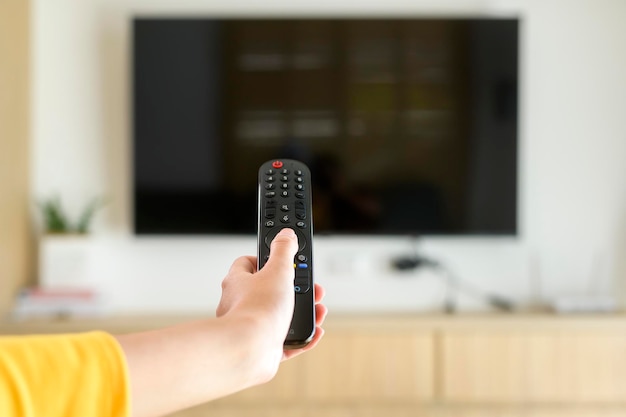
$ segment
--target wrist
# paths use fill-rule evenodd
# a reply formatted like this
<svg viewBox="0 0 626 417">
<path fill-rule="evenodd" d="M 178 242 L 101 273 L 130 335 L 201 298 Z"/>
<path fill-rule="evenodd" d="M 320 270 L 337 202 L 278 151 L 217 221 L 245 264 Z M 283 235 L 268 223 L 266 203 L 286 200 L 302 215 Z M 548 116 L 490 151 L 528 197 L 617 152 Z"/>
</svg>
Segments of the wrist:
<svg viewBox="0 0 626 417">
<path fill-rule="evenodd" d="M 257 314 L 238 313 L 236 314 L 226 315 L 216 320 L 223 321 L 223 324 L 229 333 L 232 346 L 237 346 L 237 360 L 238 368 L 242 371 L 246 386 L 253 386 L 267 382 L 275 376 L 282 358 L 284 336 L 277 338 L 275 324 L 266 318 L 262 318 Z"/>
</svg>

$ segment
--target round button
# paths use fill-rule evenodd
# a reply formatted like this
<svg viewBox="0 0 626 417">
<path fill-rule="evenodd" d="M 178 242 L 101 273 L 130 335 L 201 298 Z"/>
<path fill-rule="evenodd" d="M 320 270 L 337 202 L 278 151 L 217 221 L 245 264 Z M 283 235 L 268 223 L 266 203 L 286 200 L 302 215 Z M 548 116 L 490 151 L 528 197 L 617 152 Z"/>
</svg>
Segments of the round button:
<svg viewBox="0 0 626 417">
<path fill-rule="evenodd" d="M 275 227 L 267 232 L 264 239 L 265 244 L 269 248 L 274 237 L 278 234 L 282 227 Z M 298 243 L 299 247 L 298 250 L 300 253 L 306 246 L 306 240 L 304 235 L 298 230 L 294 230 L 298 238 Z"/>
<path fill-rule="evenodd" d="M 277 169 L 281 168 L 283 166 L 283 162 L 278 160 L 277 160 L 272 163 L 272 166 Z"/>
</svg>

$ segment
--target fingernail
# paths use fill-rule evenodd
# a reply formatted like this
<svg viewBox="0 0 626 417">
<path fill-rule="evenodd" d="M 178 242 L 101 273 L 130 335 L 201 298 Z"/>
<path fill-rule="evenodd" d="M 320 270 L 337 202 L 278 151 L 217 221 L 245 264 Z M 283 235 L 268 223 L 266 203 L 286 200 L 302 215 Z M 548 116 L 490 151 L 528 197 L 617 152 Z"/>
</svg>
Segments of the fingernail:
<svg viewBox="0 0 626 417">
<path fill-rule="evenodd" d="M 290 228 L 284 228 L 276 235 L 279 236 L 279 235 L 286 236 L 294 236 L 295 234 L 294 230 Z"/>
</svg>

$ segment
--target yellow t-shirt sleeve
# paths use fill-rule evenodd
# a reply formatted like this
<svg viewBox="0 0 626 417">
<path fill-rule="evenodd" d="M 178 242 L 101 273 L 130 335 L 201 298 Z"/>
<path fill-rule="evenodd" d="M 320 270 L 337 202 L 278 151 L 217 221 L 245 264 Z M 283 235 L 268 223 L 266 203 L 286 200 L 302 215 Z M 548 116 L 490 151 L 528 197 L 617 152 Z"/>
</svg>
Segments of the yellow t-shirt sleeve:
<svg viewBox="0 0 626 417">
<path fill-rule="evenodd" d="M 5 417 L 97 417 L 130 417 L 130 399 L 128 378 L 124 354 L 114 337 L 104 332 L 94 332 L 62 335 L 16 336 L 0 337 L 0 416 Z"/>
</svg>

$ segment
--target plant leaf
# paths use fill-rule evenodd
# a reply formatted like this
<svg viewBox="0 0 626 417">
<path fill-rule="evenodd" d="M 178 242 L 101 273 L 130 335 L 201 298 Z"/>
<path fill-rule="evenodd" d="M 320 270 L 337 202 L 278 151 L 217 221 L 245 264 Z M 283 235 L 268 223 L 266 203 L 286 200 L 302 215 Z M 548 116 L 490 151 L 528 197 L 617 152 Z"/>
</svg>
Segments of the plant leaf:
<svg viewBox="0 0 626 417">
<path fill-rule="evenodd" d="M 94 198 L 91 203 L 87 205 L 87 206 L 83 211 L 76 226 L 76 231 L 81 234 L 85 234 L 88 233 L 89 226 L 93 217 L 95 213 L 105 205 L 105 200 L 100 198 Z"/>
</svg>

